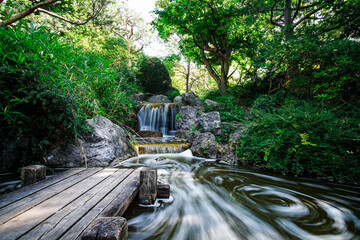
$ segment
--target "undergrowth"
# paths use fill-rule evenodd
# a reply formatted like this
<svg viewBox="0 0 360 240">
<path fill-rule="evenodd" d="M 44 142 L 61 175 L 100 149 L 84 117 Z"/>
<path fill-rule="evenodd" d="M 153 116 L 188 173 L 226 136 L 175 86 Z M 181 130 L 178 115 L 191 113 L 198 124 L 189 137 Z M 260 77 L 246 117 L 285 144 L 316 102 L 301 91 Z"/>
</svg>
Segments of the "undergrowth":
<svg viewBox="0 0 360 240">
<path fill-rule="evenodd" d="M 134 121 L 134 113 L 132 103 L 128 96 L 139 91 L 136 80 L 133 73 L 125 67 L 112 64 L 111 60 L 104 58 L 100 53 L 88 52 L 65 43 L 57 36 L 51 33 L 45 27 L 37 27 L 20 22 L 13 27 L 0 28 L 0 115 L 1 133 L 2 139 L 12 139 L 10 149 L 18 156 L 13 156 L 20 166 L 41 161 L 45 154 L 50 150 L 67 142 L 75 137 L 85 127 L 84 120 L 98 115 L 102 115 L 119 124 L 131 125 Z"/>
<path fill-rule="evenodd" d="M 237 155 L 240 156 L 239 163 L 244 162 L 250 162 L 251 165 L 259 165 L 286 174 L 305 175 L 325 177 L 329 177 L 336 180 L 355 181 L 360 180 L 360 119 L 355 117 L 340 117 L 335 114 L 335 110 L 328 109 L 321 104 L 317 104 L 301 101 L 286 104 L 276 109 L 276 111 L 268 111 L 254 110 L 249 127 L 244 137 L 239 140 L 237 144 Z"/>
</svg>

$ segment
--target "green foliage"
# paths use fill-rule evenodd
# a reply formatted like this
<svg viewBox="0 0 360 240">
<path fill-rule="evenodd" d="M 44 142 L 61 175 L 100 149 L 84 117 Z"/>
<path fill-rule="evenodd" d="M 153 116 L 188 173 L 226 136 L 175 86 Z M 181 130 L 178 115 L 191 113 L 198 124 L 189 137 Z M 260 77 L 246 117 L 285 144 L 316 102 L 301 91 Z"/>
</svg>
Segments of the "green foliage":
<svg viewBox="0 0 360 240">
<path fill-rule="evenodd" d="M 295 101 L 295 99 L 291 94 L 282 90 L 270 95 L 262 95 L 260 96 L 254 101 L 252 109 L 255 110 L 263 112 L 274 112 L 280 107 L 284 104 L 287 104 Z"/>
<path fill-rule="evenodd" d="M 221 96 L 218 90 L 214 91 L 212 91 L 208 93 L 205 97 L 205 99 L 209 99 L 214 101 L 218 103 L 218 105 L 216 106 L 207 106 L 204 108 L 204 112 L 218 111 L 220 113 L 221 121 L 224 122 L 241 122 L 244 118 L 246 114 L 244 107 L 240 106 L 236 98 L 230 94 Z"/>
<path fill-rule="evenodd" d="M 236 131 L 236 127 L 230 124 L 224 123 L 222 121 L 221 126 L 221 134 L 217 136 L 216 137 L 216 141 L 219 143 L 229 143 L 230 137 L 230 135 Z"/>
<path fill-rule="evenodd" d="M 179 90 L 173 87 L 172 86 L 171 90 L 170 90 L 166 92 L 166 95 L 172 102 L 176 96 L 180 96 L 181 95 Z"/>
<path fill-rule="evenodd" d="M 166 40 L 172 35 L 176 34 L 181 37 L 179 44 L 181 52 L 187 59 L 206 66 L 206 68 L 210 75 L 216 82 L 221 94 L 224 95 L 227 91 L 230 66 L 233 60 L 233 54 L 239 51 L 245 52 L 253 38 L 250 37 L 254 29 L 258 28 L 257 18 L 253 17 L 246 4 L 235 1 L 225 1 L 220 0 L 206 1 L 193 0 L 195 1 L 177 0 L 168 2 L 155 11 L 157 17 L 153 23 L 159 32 L 161 37 Z M 245 26 L 239 22 L 245 22 L 249 25 Z"/>
<path fill-rule="evenodd" d="M 133 74 L 125 68 L 120 68 L 112 65 L 99 54 L 83 51 L 70 45 L 62 43 L 60 39 L 43 27 L 38 28 L 21 22 L 11 28 L 2 28 L 0 32 L 0 78 L 1 114 L 2 136 L 16 139 L 14 148 L 19 153 L 23 153 L 17 159 L 25 164 L 41 160 L 48 150 L 65 143 L 76 136 L 77 132 L 83 127 L 83 120 L 99 114 L 109 118 L 114 122 L 130 124 L 134 121 L 132 104 L 127 96 L 138 91 Z"/>
<path fill-rule="evenodd" d="M 334 178 L 338 180 L 343 180 L 354 181 L 359 180 L 360 172 L 360 130 L 359 126 L 360 122 L 360 118 L 350 117 L 339 117 L 332 111 L 325 108 L 321 105 L 315 105 L 304 102 L 296 104 L 291 103 L 278 108 L 277 111 L 254 111 L 254 119 L 246 133 L 246 137 L 240 139 L 237 146 L 239 159 L 240 162 L 247 162 L 285 173 L 286 174 L 302 174 Z"/>
<path fill-rule="evenodd" d="M 139 72 L 136 77 L 140 80 L 140 83 L 146 93 L 159 94 L 163 94 L 171 90 L 171 80 L 169 74 L 161 60 L 155 57 L 144 57 L 143 61 L 140 63 Z"/>
<path fill-rule="evenodd" d="M 265 41 L 255 61 L 255 67 L 268 69 L 265 76 L 271 84 L 273 89 L 280 88 L 295 91 L 301 94 L 327 100 L 350 99 L 359 96 L 360 88 L 357 83 L 358 77 L 360 73 L 360 62 L 357 60 L 360 53 L 360 42 L 346 39 L 327 39 L 321 38 L 310 31 L 313 29 L 308 29 L 303 32 L 296 35 L 296 37 L 284 41 L 283 37 L 274 33 L 274 38 Z"/>
</svg>

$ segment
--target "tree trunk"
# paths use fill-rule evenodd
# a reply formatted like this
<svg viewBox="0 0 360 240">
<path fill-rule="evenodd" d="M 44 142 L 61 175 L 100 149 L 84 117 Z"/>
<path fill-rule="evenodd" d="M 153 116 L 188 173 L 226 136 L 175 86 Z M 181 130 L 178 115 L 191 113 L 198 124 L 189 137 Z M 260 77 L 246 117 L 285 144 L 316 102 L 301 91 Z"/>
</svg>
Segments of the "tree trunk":
<svg viewBox="0 0 360 240">
<path fill-rule="evenodd" d="M 288 39 L 292 37 L 293 30 L 292 21 L 292 15 L 291 4 L 291 0 L 285 0 L 284 17 L 284 28 L 285 38 Z"/>
<path fill-rule="evenodd" d="M 188 93 L 190 90 L 189 86 L 190 76 L 191 61 L 188 61 L 187 65 L 186 74 L 186 92 Z"/>
<path fill-rule="evenodd" d="M 292 11 L 291 0 L 285 0 L 284 17 L 284 33 L 285 39 L 286 41 L 290 40 L 293 36 L 294 28 L 293 29 L 292 15 Z M 289 65 L 286 71 L 286 78 L 284 83 L 282 84 L 284 89 L 286 89 L 288 84 L 290 83 L 292 78 L 296 75 L 297 69 L 296 63 L 290 59 L 288 59 Z"/>
<path fill-rule="evenodd" d="M 128 67 L 131 69 L 132 64 L 131 59 L 131 49 L 129 44 L 128 46 L 127 51 L 128 57 L 128 61 L 127 59 L 128 63 Z"/>
</svg>

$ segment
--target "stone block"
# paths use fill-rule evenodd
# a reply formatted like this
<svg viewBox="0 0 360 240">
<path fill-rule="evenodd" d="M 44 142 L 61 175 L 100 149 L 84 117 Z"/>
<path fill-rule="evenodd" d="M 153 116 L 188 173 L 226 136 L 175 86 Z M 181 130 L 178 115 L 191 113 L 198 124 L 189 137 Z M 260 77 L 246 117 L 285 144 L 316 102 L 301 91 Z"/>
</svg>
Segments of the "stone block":
<svg viewBox="0 0 360 240">
<path fill-rule="evenodd" d="M 46 178 L 46 167 L 43 165 L 32 165 L 24 167 L 23 167 L 21 171 L 21 183 L 22 187 L 29 185 L 42 180 Z"/>
</svg>

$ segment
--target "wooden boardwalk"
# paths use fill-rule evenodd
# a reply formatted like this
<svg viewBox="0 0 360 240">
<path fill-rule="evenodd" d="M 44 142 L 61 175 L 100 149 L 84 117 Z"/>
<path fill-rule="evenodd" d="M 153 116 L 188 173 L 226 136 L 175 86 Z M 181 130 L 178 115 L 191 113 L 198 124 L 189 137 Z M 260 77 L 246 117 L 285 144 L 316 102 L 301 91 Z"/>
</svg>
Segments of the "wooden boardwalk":
<svg viewBox="0 0 360 240">
<path fill-rule="evenodd" d="M 80 239 L 83 232 L 96 218 L 100 217 L 121 216 L 139 191 L 140 178 L 140 174 L 138 170 L 128 169 L 106 168 L 75 168 L 59 174 L 42 181 L 5 195 L 0 195 L 0 240 L 25 239 L 29 240 L 38 239 L 49 239 L 53 240 L 58 239 Z"/>
</svg>

